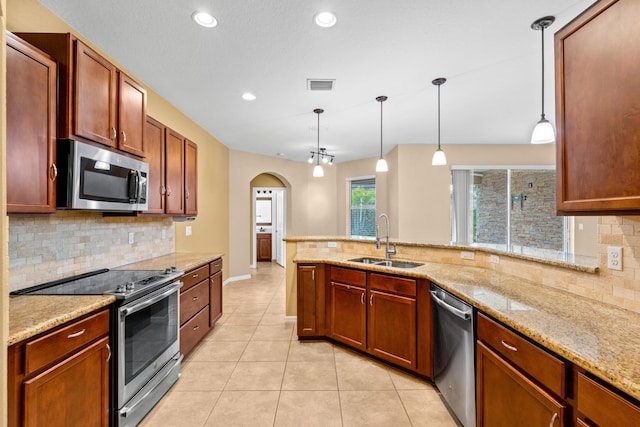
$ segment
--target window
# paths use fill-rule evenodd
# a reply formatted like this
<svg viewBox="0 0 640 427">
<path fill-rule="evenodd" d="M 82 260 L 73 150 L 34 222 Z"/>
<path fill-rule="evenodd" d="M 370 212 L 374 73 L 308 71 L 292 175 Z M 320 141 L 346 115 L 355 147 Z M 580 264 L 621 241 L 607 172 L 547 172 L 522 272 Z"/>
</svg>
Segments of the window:
<svg viewBox="0 0 640 427">
<path fill-rule="evenodd" d="M 350 235 L 354 236 L 369 237 L 375 237 L 376 233 L 376 191 L 375 178 L 368 178 L 364 179 L 354 179 L 350 181 Z"/>
<path fill-rule="evenodd" d="M 540 167 L 528 169 L 521 167 L 517 169 L 480 168 L 452 170 L 452 241 L 464 244 L 486 244 L 504 246 L 510 250 L 520 247 L 567 251 L 569 235 L 564 217 L 556 216 L 555 205 L 555 170 Z"/>
</svg>

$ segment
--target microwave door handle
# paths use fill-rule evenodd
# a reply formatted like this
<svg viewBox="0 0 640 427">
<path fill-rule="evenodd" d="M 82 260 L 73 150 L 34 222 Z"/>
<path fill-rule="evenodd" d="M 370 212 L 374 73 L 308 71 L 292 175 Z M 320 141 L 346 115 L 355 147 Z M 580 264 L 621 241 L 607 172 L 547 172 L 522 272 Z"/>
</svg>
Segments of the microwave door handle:
<svg viewBox="0 0 640 427">
<path fill-rule="evenodd" d="M 139 172 L 135 170 L 131 170 L 129 178 L 129 189 L 128 194 L 130 202 L 137 202 L 139 194 L 139 182 L 140 178 L 139 176 Z"/>
</svg>

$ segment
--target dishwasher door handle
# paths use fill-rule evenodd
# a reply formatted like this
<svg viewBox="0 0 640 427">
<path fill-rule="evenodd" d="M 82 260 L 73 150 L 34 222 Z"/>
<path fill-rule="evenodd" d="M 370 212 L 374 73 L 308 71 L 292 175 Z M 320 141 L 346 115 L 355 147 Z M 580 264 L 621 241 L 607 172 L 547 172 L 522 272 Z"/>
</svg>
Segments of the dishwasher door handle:
<svg viewBox="0 0 640 427">
<path fill-rule="evenodd" d="M 456 308 L 448 304 L 437 295 L 437 292 L 433 291 L 430 291 L 434 301 L 441 307 L 446 310 L 458 317 L 464 320 L 470 320 L 471 318 L 472 311 L 463 311 Z"/>
</svg>

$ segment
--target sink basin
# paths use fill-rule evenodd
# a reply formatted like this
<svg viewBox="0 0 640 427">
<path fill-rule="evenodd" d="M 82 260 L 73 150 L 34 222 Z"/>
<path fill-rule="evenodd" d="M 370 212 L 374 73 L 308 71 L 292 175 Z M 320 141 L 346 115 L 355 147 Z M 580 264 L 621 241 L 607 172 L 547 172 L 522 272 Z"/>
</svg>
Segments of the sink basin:
<svg viewBox="0 0 640 427">
<path fill-rule="evenodd" d="M 410 268 L 414 268 L 423 265 L 422 263 L 404 261 L 388 260 L 373 258 L 361 257 L 363 258 L 359 258 L 351 259 L 348 261 L 364 264 L 384 266 L 388 267 L 401 268 L 407 269 Z"/>
</svg>

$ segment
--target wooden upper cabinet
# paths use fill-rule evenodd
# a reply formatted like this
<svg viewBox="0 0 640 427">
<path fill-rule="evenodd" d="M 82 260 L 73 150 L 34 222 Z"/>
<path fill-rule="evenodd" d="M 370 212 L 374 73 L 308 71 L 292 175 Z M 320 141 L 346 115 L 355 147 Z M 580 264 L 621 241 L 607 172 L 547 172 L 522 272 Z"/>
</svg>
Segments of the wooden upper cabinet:
<svg viewBox="0 0 640 427">
<path fill-rule="evenodd" d="M 7 213 L 48 213 L 55 212 L 55 182 L 57 171 L 55 163 L 56 131 L 56 63 L 50 57 L 7 32 L 6 45 L 6 118 L 7 158 L 6 166 L 7 186 Z"/>
<path fill-rule="evenodd" d="M 197 215 L 197 145 L 193 142 L 185 139 L 185 169 L 184 173 L 185 197 L 185 214 L 189 216 L 193 216 Z"/>
<path fill-rule="evenodd" d="M 116 109 L 117 85 L 117 68 L 77 39 L 75 45 L 75 61 L 74 65 L 75 73 L 74 84 L 73 121 L 73 134 L 112 147 L 116 147 L 117 137 L 116 121 L 117 113 Z"/>
<path fill-rule="evenodd" d="M 555 42 L 557 145 L 557 209 L 559 213 L 576 214 L 640 214 L 640 110 L 640 25 L 640 2 L 631 0 L 601 0 L 556 33 Z"/>
<path fill-rule="evenodd" d="M 124 151 L 137 156 L 144 157 L 144 136 L 147 95 L 144 88 L 96 52 L 70 33 L 16 33 L 22 38 L 52 56 L 58 63 L 59 78 L 58 109 L 58 137 L 76 139 L 95 142 Z"/>
<path fill-rule="evenodd" d="M 147 117 L 145 124 L 145 132 L 144 136 L 145 144 L 145 160 L 149 165 L 148 192 L 148 209 L 145 213 L 154 214 L 165 214 L 165 195 L 166 191 L 165 178 L 165 126 L 151 117 Z"/>
<path fill-rule="evenodd" d="M 185 145 L 183 136 L 166 127 L 165 136 L 165 168 L 166 190 L 166 201 L 165 212 L 168 214 L 183 215 L 185 211 L 184 206 L 184 164 L 184 149 Z"/>
<path fill-rule="evenodd" d="M 118 148 L 122 150 L 141 157 L 145 157 L 144 137 L 146 118 L 146 112 L 147 94 L 145 89 L 139 84 L 124 73 L 119 71 L 118 95 Z"/>
</svg>

